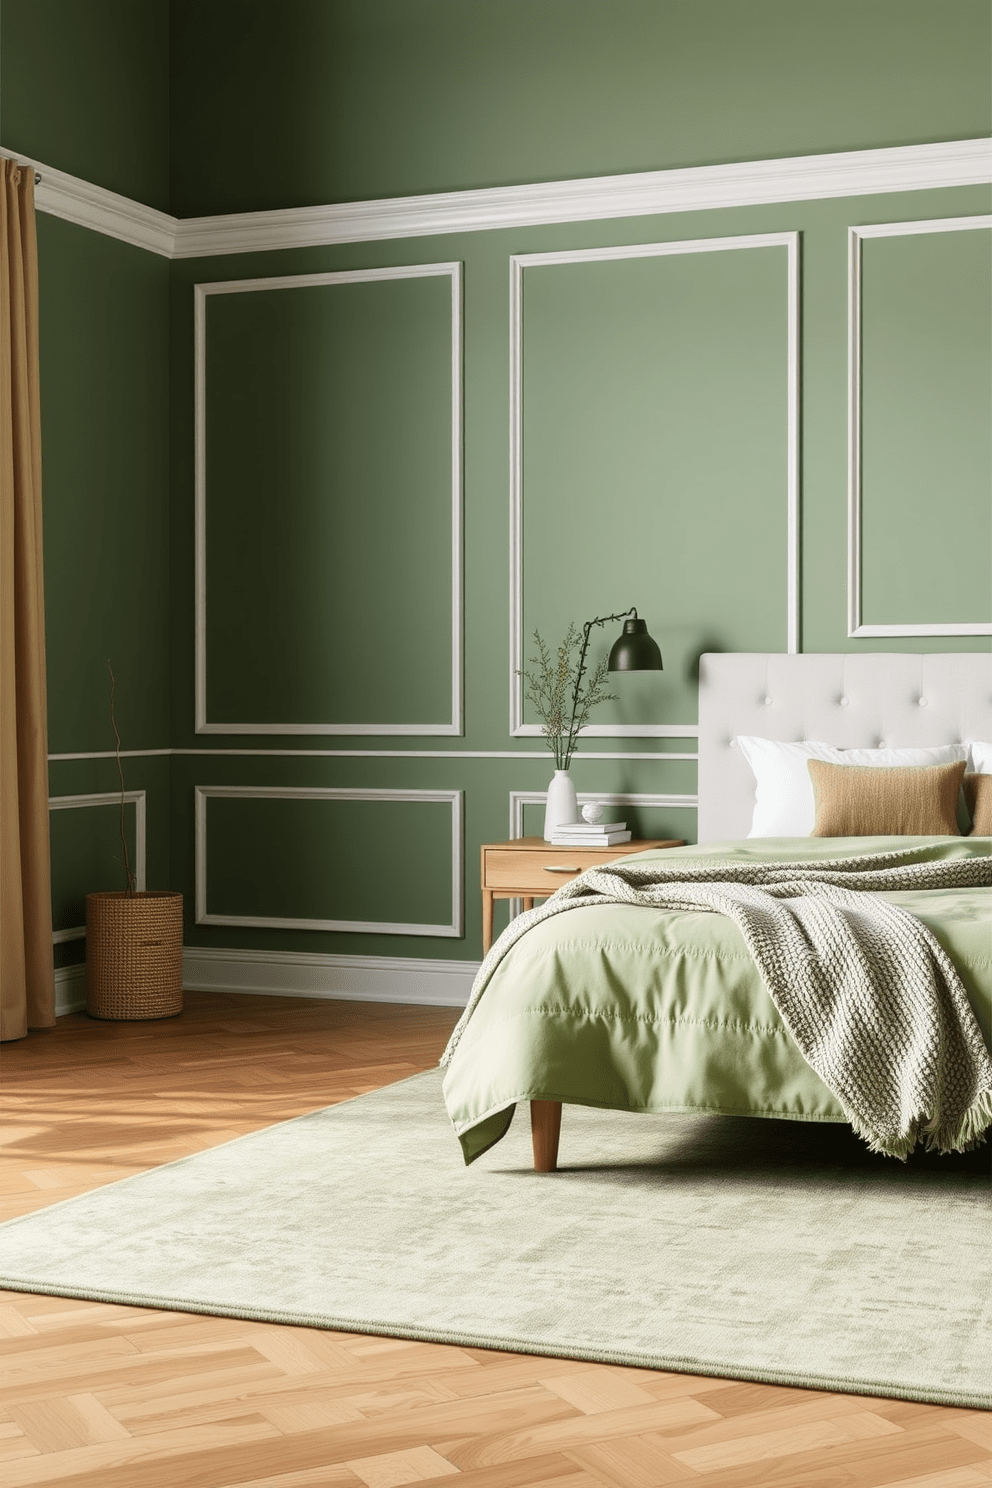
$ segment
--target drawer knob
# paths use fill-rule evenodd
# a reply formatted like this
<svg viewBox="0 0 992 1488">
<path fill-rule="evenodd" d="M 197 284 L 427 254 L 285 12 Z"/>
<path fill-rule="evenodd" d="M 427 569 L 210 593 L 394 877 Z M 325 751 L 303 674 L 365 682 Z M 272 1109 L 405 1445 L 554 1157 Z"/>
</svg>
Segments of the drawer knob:
<svg viewBox="0 0 992 1488">
<path fill-rule="evenodd" d="M 577 873 L 581 871 L 580 867 L 570 866 L 544 865 L 544 871 L 555 873 Z"/>
</svg>

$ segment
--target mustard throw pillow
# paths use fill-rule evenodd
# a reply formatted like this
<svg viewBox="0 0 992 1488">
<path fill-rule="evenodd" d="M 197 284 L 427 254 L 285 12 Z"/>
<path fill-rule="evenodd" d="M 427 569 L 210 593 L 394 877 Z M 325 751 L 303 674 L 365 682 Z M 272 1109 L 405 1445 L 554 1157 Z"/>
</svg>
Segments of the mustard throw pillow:
<svg viewBox="0 0 992 1488">
<path fill-rule="evenodd" d="M 965 770 L 964 762 L 924 767 L 873 767 L 839 765 L 811 759 L 808 763 L 816 804 L 815 824 L 811 837 L 898 835 L 960 835 L 956 817 L 957 800 Z"/>
<path fill-rule="evenodd" d="M 992 836 L 992 774 L 971 774 L 965 776 L 963 785 L 965 798 L 972 821 L 971 835 Z"/>
</svg>

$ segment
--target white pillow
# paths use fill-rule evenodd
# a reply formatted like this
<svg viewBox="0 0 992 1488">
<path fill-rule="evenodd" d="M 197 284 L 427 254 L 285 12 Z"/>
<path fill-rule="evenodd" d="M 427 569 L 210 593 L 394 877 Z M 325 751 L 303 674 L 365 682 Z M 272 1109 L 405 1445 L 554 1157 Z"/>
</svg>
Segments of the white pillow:
<svg viewBox="0 0 992 1488">
<path fill-rule="evenodd" d="M 967 746 L 969 754 L 968 769 L 970 773 L 992 774 L 992 743 L 976 741 L 970 741 Z"/>
<path fill-rule="evenodd" d="M 752 736 L 739 736 L 736 741 L 756 777 L 756 799 L 750 837 L 809 836 L 815 826 L 815 799 L 807 764 L 810 758 L 839 764 L 881 767 L 937 765 L 965 760 L 968 753 L 963 745 L 899 749 L 838 749 L 819 741 L 783 742 Z"/>
</svg>

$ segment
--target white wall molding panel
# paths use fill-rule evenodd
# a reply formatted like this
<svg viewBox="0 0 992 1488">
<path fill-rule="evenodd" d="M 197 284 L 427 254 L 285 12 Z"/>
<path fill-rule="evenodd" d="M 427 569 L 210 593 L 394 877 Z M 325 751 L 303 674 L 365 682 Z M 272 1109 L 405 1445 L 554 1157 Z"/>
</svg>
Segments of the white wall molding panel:
<svg viewBox="0 0 992 1488">
<path fill-rule="evenodd" d="M 864 604 L 863 375 L 864 334 L 863 311 L 863 244 L 868 240 L 958 233 L 992 229 L 992 215 L 859 225 L 848 228 L 848 491 L 847 568 L 848 636 L 854 638 L 992 636 L 992 619 L 952 622 L 919 621 L 898 623 L 865 623 L 863 619 Z M 960 532 L 948 540 L 960 541 Z M 919 595 L 925 603 L 925 588 Z"/>
<path fill-rule="evenodd" d="M 195 810 L 195 921 L 197 925 L 220 925 L 256 928 L 331 931 L 454 938 L 460 938 L 464 932 L 464 897 L 463 792 L 454 790 L 237 786 L 198 786 L 194 788 Z M 446 806 L 450 814 L 450 920 L 445 923 L 402 922 L 302 916 L 213 913 L 209 912 L 208 851 L 208 802 L 212 800 L 271 801 L 417 803 Z"/>
<path fill-rule="evenodd" d="M 120 791 L 49 797 L 49 811 L 98 807 L 119 806 L 122 800 L 125 805 L 133 805 L 135 809 L 135 890 L 142 891 L 146 890 L 147 838 L 147 792 L 142 790 L 125 791 L 122 798 Z M 57 944 L 85 939 L 87 926 L 83 925 L 53 931 L 53 943 Z"/>
<path fill-rule="evenodd" d="M 443 759 L 489 759 L 493 760 L 548 759 L 548 750 L 470 750 L 455 748 L 429 750 L 384 749 L 256 748 L 178 748 L 121 751 L 121 758 L 141 758 L 165 756 L 320 758 Z M 696 760 L 696 751 L 584 751 L 582 755 L 583 760 L 664 762 L 676 760 Z M 48 756 L 49 763 L 55 763 L 116 758 L 115 750 L 54 754 Z"/>
<path fill-rule="evenodd" d="M 607 806 L 620 806 L 674 808 L 695 810 L 699 799 L 695 793 L 627 793 L 605 792 L 578 792 L 577 796 L 580 806 L 591 802 Z M 509 795 L 509 838 L 523 836 L 524 819 L 523 812 L 526 805 L 545 804 L 547 792 L 512 791 Z"/>
<path fill-rule="evenodd" d="M 342 735 L 361 736 L 404 735 L 461 735 L 463 724 L 463 628 L 462 473 L 463 410 L 462 373 L 462 266 L 459 261 L 383 268 L 203 283 L 194 286 L 195 364 L 195 727 L 198 734 Z M 357 721 L 333 723 L 269 722 L 211 722 L 208 717 L 207 654 L 208 561 L 207 546 L 207 510 L 209 498 L 207 475 L 207 390 L 208 360 L 207 309 L 209 298 L 216 296 L 447 277 L 450 281 L 450 399 L 450 558 L 451 570 L 450 629 L 450 716 L 439 723 L 374 723 Z"/>
<path fill-rule="evenodd" d="M 799 393 L 800 355 L 799 232 L 777 233 L 687 240 L 556 252 L 513 255 L 510 259 L 510 377 L 509 402 L 510 460 L 510 502 L 509 731 L 512 737 L 538 737 L 542 732 L 541 725 L 524 723 L 523 669 L 524 665 L 524 399 L 525 271 L 529 269 L 762 249 L 784 249 L 786 254 L 787 340 L 784 348 L 786 363 L 785 455 L 786 485 L 782 514 L 786 570 L 785 650 L 795 653 L 799 648 L 800 615 L 799 514 Z M 694 724 L 589 724 L 582 731 L 582 737 L 695 737 L 699 731 Z"/>
</svg>

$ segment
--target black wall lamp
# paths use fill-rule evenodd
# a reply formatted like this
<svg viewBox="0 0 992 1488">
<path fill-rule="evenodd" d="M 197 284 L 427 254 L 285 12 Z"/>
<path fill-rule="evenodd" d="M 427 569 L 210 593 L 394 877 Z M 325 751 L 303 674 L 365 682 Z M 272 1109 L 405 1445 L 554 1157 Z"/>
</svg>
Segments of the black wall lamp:
<svg viewBox="0 0 992 1488">
<path fill-rule="evenodd" d="M 637 615 L 636 606 L 627 611 L 592 619 L 584 624 L 582 643 L 573 694 L 572 725 L 577 713 L 582 678 L 586 670 L 586 660 L 591 630 L 595 626 L 603 626 L 615 620 L 624 620 L 623 631 L 610 650 L 608 665 L 608 672 L 663 670 L 663 662 L 659 646 L 647 631 L 646 622 Z"/>
<path fill-rule="evenodd" d="M 624 618 L 623 632 L 611 648 L 608 664 L 609 672 L 652 670 L 663 670 L 663 662 L 659 646 L 647 631 L 646 622 L 637 616 L 636 608 L 632 608 L 625 616 L 609 616 L 607 620 Z M 605 623 L 595 619 L 588 626 Z"/>
</svg>

